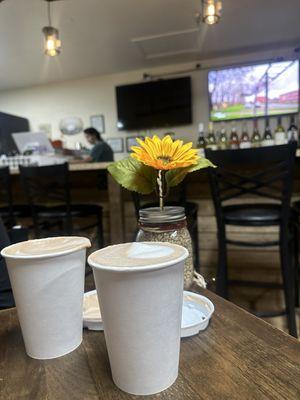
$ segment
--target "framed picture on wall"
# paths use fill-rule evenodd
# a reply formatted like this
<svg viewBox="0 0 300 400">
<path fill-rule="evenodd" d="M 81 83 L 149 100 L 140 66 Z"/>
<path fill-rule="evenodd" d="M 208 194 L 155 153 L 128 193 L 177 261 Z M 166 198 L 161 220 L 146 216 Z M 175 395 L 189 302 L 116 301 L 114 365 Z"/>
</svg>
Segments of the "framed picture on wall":
<svg viewBox="0 0 300 400">
<path fill-rule="evenodd" d="M 144 136 L 130 136 L 132 137 L 127 137 L 126 140 L 126 150 L 128 153 L 131 152 L 131 147 L 134 146 L 138 145 L 137 141 L 135 140 L 138 138 L 143 140 L 144 138 Z"/>
<path fill-rule="evenodd" d="M 100 134 L 104 134 L 105 132 L 105 124 L 104 115 L 100 114 L 98 115 L 94 115 L 90 116 L 90 121 L 91 127 L 95 128 Z"/>
<path fill-rule="evenodd" d="M 124 151 L 124 142 L 123 138 L 108 138 L 110 139 L 106 139 L 107 144 L 111 147 L 114 153 L 123 153 Z"/>
</svg>

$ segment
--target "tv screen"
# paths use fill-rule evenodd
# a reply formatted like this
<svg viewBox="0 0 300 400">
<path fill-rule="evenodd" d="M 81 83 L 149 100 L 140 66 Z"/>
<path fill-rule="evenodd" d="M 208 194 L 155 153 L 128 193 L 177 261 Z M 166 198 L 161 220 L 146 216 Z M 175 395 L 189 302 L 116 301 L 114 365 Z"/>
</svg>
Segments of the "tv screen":
<svg viewBox="0 0 300 400">
<path fill-rule="evenodd" d="M 191 77 L 179 78 L 153 81 L 116 87 L 116 93 L 118 121 L 117 125 L 119 130 L 140 130 L 154 128 L 161 128 L 188 124 L 192 123 L 191 94 Z"/>
<path fill-rule="evenodd" d="M 208 83 L 210 107 L 210 119 L 213 121 L 219 121 L 240 119 L 257 117 L 290 114 L 298 113 L 299 103 L 299 60 L 278 62 L 209 71 L 208 76 Z"/>
</svg>

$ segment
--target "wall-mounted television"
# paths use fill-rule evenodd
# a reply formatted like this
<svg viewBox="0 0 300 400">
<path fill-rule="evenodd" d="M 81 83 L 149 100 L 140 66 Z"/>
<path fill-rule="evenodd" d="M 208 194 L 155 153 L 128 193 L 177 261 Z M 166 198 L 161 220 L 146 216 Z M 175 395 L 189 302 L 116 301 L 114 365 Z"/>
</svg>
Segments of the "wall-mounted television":
<svg viewBox="0 0 300 400">
<path fill-rule="evenodd" d="M 155 128 L 171 127 L 181 125 L 186 125 L 192 123 L 191 77 L 180 77 L 182 78 L 166 79 L 135 84 L 125 85 L 116 87 L 117 112 L 118 118 L 117 126 L 119 130 L 141 130 Z"/>
<path fill-rule="evenodd" d="M 210 108 L 210 119 L 213 121 L 219 121 L 292 114 L 298 113 L 299 109 L 299 60 L 287 61 L 259 64 L 208 71 L 208 85 Z"/>
</svg>

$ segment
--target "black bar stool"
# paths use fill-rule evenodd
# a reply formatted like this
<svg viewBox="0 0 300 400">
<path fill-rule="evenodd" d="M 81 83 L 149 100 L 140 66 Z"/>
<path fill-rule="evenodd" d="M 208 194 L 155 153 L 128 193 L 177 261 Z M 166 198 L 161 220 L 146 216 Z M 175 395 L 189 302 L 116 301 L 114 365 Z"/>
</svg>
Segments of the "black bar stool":
<svg viewBox="0 0 300 400">
<path fill-rule="evenodd" d="M 6 265 L 5 259 L 0 255 L 0 309 L 11 308 L 15 305 L 13 296 L 9 277 Z M 5 247 L 11 244 L 7 231 L 5 227 L 1 218 L 0 219 L 0 251 Z"/>
<path fill-rule="evenodd" d="M 0 215 L 5 226 L 9 229 L 18 224 L 18 218 L 26 217 L 30 217 L 30 207 L 26 204 L 14 204 L 12 192 L 12 188 L 11 177 L 9 167 L 0 167 L 0 200 L 2 205 L 0 208 Z"/>
<path fill-rule="evenodd" d="M 35 237 L 39 238 L 45 236 L 62 234 L 63 235 L 71 235 L 82 230 L 87 230 L 96 227 L 99 248 L 103 247 L 102 208 L 101 206 L 93 204 L 72 204 L 71 200 L 68 164 L 63 164 L 38 167 L 26 167 L 20 166 L 20 175 L 30 208 L 33 222 Z M 78 229 L 74 229 L 73 222 L 74 218 L 80 218 L 84 220 L 89 217 L 94 217 L 95 221 L 91 224 L 82 226 Z"/>
<path fill-rule="evenodd" d="M 199 244 L 198 239 L 198 204 L 192 202 L 186 201 L 186 186 L 183 182 L 180 187 L 177 201 L 170 201 L 166 202 L 165 206 L 180 206 L 185 208 L 185 212 L 187 221 L 187 226 L 192 239 L 194 258 L 194 266 L 195 270 L 199 272 L 200 270 Z M 135 192 L 132 192 L 132 197 L 134 205 L 136 220 L 137 218 L 137 222 L 139 218 L 139 210 L 143 208 L 153 207 L 157 207 L 157 202 L 151 201 L 152 202 L 147 201 L 146 197 L 142 196 Z"/>
<path fill-rule="evenodd" d="M 5 259 L 0 255 L 0 309 L 5 309 L 10 308 L 15 306 L 11 285 L 6 265 Z M 8 232 L 0 216 L 0 251 L 5 247 L 11 244 L 22 241 L 27 240 L 28 236 L 28 230 L 25 228 L 15 228 L 9 231 Z"/>
<path fill-rule="evenodd" d="M 279 286 L 260 282 L 229 281 L 227 271 L 227 244 L 232 244 L 237 246 L 258 247 L 279 246 L 281 267 L 286 310 L 290 335 L 297 337 L 297 332 L 295 314 L 295 301 L 294 269 L 291 252 L 292 237 L 289 225 L 290 215 L 290 204 L 292 189 L 292 181 L 296 149 L 296 144 L 285 145 L 239 150 L 224 150 L 218 151 L 206 150 L 206 157 L 219 168 L 209 170 L 211 188 L 218 228 L 218 255 L 217 292 L 224 297 L 228 297 L 228 287 L 229 283 L 244 285 L 250 284 L 262 287 Z M 280 232 L 278 241 L 256 242 L 248 242 L 229 240 L 226 235 L 226 225 L 265 227 L 265 226 L 278 226 Z M 242 203 L 243 195 L 253 195 L 257 202 L 253 204 Z M 236 200 L 238 197 L 241 201 L 239 204 L 230 204 L 230 200 Z M 259 199 L 271 200 L 272 203 L 262 203 Z"/>
<path fill-rule="evenodd" d="M 291 221 L 293 229 L 294 241 L 294 248 L 295 278 L 295 306 L 299 308 L 299 300 L 300 302 L 299 295 L 300 273 L 299 252 L 299 242 L 300 220 L 300 201 L 295 201 L 292 205 L 292 216 Z"/>
</svg>

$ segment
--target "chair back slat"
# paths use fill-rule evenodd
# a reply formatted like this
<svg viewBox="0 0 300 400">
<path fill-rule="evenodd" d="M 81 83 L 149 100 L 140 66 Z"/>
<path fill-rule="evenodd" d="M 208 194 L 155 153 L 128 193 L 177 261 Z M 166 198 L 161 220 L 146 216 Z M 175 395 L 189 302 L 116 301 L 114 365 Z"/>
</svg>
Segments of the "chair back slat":
<svg viewBox="0 0 300 400">
<path fill-rule="evenodd" d="M 0 170 L 0 200 L 1 206 L 5 207 L 8 211 L 9 217 L 8 216 L 9 222 L 8 220 L 10 226 L 16 225 L 15 224 L 15 220 L 13 210 L 13 204 L 12 189 L 10 172 L 9 167 L 1 167 Z"/>
<path fill-rule="evenodd" d="M 244 194 L 253 194 L 259 196 L 265 197 L 281 201 L 281 196 L 275 194 L 280 189 L 276 186 L 271 184 L 275 182 L 280 182 L 287 177 L 287 171 L 281 171 L 278 175 L 265 179 L 264 178 L 265 173 L 247 177 L 248 178 L 243 178 L 239 175 L 235 174 L 231 174 L 231 178 L 233 177 L 241 179 L 236 183 L 231 182 L 221 173 L 222 177 L 222 181 L 220 184 L 220 192 L 224 193 L 231 190 L 236 189 L 235 193 L 228 195 L 221 196 L 221 200 L 223 201 L 238 197 Z M 273 195 L 265 191 L 259 189 L 269 190 L 274 193 Z M 230 174 L 227 174 L 227 178 L 228 178 Z"/>
<path fill-rule="evenodd" d="M 216 165 L 216 169 L 209 168 L 210 182 L 216 211 L 221 213 L 222 206 L 226 203 L 246 195 L 253 197 L 264 198 L 281 204 L 282 213 L 286 216 L 289 214 L 290 201 L 292 192 L 293 170 L 295 161 L 296 147 L 296 143 L 291 144 L 250 149 L 230 150 L 219 150 L 215 151 L 208 149 L 206 151 L 206 157 Z"/>
<path fill-rule="evenodd" d="M 39 214 L 40 206 L 47 206 L 51 212 L 51 207 L 60 206 L 64 213 L 68 228 L 67 230 L 71 232 L 72 228 L 70 187 L 69 178 L 68 163 L 45 166 L 32 166 L 28 167 L 20 166 L 20 171 L 21 179 L 28 203 L 30 207 L 36 236 L 40 236 L 39 222 Z"/>
</svg>

